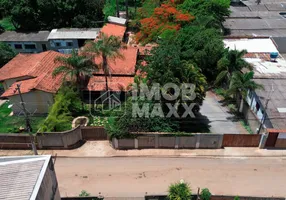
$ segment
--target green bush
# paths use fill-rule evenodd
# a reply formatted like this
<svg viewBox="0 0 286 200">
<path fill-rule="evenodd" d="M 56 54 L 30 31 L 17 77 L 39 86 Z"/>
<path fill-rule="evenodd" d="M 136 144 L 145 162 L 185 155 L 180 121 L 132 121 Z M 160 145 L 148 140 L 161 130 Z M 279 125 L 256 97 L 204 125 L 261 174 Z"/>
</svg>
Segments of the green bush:
<svg viewBox="0 0 286 200">
<path fill-rule="evenodd" d="M 81 101 L 78 93 L 73 87 L 63 86 L 56 95 L 54 104 L 52 106 L 46 119 L 40 126 L 39 132 L 56 132 L 63 131 L 71 129 L 72 115 L 74 113 L 76 113 L 80 111 L 81 107 Z"/>
<path fill-rule="evenodd" d="M 190 200 L 192 195 L 191 190 L 188 184 L 182 181 L 174 184 L 171 184 L 168 191 L 168 199 L 173 200 Z"/>
<path fill-rule="evenodd" d="M 84 190 L 83 189 L 79 195 L 79 197 L 89 197 L 90 195 L 91 194 L 86 191 Z"/>
<path fill-rule="evenodd" d="M 108 122 L 105 127 L 110 137 L 122 138 L 133 137 L 128 133 L 133 132 L 173 132 L 177 131 L 179 127 L 178 122 L 171 119 L 172 118 L 150 117 L 145 117 L 133 116 L 133 103 L 138 103 L 140 109 L 144 103 L 148 103 L 151 111 L 153 104 L 152 102 L 148 102 L 132 101 L 131 97 L 125 103 L 120 111 L 114 112 L 112 117 L 109 117 Z"/>
<path fill-rule="evenodd" d="M 210 189 L 205 188 L 203 189 L 202 190 L 200 194 L 200 199 L 203 200 L 210 200 L 211 199 L 211 195 L 212 195 L 209 190 Z"/>
</svg>

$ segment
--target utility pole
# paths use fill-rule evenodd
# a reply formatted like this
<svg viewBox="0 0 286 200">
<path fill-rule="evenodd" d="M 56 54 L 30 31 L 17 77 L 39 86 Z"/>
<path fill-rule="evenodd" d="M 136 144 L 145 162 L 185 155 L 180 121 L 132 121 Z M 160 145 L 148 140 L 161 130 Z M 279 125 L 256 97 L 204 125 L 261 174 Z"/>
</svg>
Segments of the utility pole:
<svg viewBox="0 0 286 200">
<path fill-rule="evenodd" d="M 26 111 L 25 103 L 23 99 L 22 94 L 20 88 L 21 85 L 19 84 L 17 84 L 15 89 L 17 90 L 14 92 L 18 91 L 21 101 L 20 104 L 22 105 L 25 117 L 26 125 L 26 130 L 29 134 L 31 143 L 32 149 L 34 153 L 34 155 L 38 155 L 34 139 L 34 137 L 31 132 L 32 132 L 32 128 L 30 122 L 30 121 L 27 110 Z"/>
<path fill-rule="evenodd" d="M 273 92 L 274 92 L 273 85 L 272 83 L 272 88 L 266 100 L 264 108 L 264 113 L 262 117 L 260 125 L 257 131 L 257 134 L 259 134 L 261 130 L 263 125 L 265 122 L 267 113 L 266 113 L 268 105 L 269 102 L 271 98 L 270 98 Z"/>
</svg>

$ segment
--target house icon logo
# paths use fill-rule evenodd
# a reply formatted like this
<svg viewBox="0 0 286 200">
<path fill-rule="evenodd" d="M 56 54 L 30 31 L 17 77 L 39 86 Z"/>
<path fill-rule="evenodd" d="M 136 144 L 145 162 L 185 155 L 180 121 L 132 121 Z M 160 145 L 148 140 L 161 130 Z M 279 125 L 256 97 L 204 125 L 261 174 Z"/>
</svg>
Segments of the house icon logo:
<svg viewBox="0 0 286 200">
<path fill-rule="evenodd" d="M 94 105 L 95 109 L 97 110 L 101 109 L 100 110 L 104 111 L 116 109 L 117 111 L 121 111 L 121 105 L 120 96 L 120 92 L 118 93 L 112 93 L 111 95 L 110 91 L 107 91 L 102 94 L 96 99 L 95 98 Z"/>
</svg>

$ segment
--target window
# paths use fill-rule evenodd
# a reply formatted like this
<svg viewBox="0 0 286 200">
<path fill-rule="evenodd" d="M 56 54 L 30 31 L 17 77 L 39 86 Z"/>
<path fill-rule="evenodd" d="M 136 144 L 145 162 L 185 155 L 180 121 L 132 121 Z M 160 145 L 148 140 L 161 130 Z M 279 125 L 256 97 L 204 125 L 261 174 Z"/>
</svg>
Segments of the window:
<svg viewBox="0 0 286 200">
<path fill-rule="evenodd" d="M 22 44 L 14 44 L 15 49 L 22 49 L 22 47 L 23 49 Z"/>
<path fill-rule="evenodd" d="M 24 45 L 25 49 L 36 49 L 36 45 L 34 44 L 26 44 Z"/>
<path fill-rule="evenodd" d="M 73 42 L 67 42 L 67 46 L 70 47 L 74 46 L 73 45 Z"/>
<path fill-rule="evenodd" d="M 61 43 L 59 42 L 57 42 L 55 43 L 56 47 L 60 47 L 61 45 Z"/>
</svg>

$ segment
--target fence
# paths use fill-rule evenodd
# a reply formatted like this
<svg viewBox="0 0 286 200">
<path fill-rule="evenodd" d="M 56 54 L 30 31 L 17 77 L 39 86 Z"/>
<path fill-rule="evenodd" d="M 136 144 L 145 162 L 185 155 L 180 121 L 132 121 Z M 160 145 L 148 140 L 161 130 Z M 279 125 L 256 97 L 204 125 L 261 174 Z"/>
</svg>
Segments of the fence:
<svg viewBox="0 0 286 200">
<path fill-rule="evenodd" d="M 223 141 L 223 147 L 258 147 L 261 139 L 261 135 L 255 134 L 256 135 L 238 134 L 224 134 Z"/>
<path fill-rule="evenodd" d="M 157 148 L 180 149 L 216 149 L 222 147 L 223 135 L 219 134 L 201 134 L 197 133 L 199 134 L 195 134 L 187 136 L 175 136 L 168 134 L 141 134 L 137 137 L 133 139 L 119 139 L 113 138 L 112 144 L 115 149 L 136 149 Z"/>
<path fill-rule="evenodd" d="M 104 127 L 99 127 L 101 126 L 96 127 L 92 127 L 88 126 L 89 127 L 82 127 L 81 130 L 82 134 L 82 138 L 85 140 L 107 140 L 108 138 L 107 132 L 105 131 Z"/>
<path fill-rule="evenodd" d="M 107 135 L 103 127 L 82 127 L 78 126 L 78 127 L 68 131 L 62 132 L 36 133 L 36 139 L 37 147 L 40 149 L 70 149 L 78 147 L 83 144 L 85 140 L 107 140 Z M 30 134 L 15 134 L 9 133 L 11 134 L 0 134 L 0 149 L 31 149 L 30 140 Z"/>
</svg>

